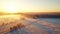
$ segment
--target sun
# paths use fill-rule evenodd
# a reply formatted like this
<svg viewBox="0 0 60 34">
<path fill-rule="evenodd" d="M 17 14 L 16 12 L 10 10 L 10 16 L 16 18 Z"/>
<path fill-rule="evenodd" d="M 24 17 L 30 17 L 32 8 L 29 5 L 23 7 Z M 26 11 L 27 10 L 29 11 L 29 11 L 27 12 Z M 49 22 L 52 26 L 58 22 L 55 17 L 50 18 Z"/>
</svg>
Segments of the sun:
<svg viewBox="0 0 60 34">
<path fill-rule="evenodd" d="M 9 4 L 5 6 L 5 8 L 6 12 L 11 13 L 16 13 L 17 12 L 16 7 L 14 4 Z"/>
</svg>

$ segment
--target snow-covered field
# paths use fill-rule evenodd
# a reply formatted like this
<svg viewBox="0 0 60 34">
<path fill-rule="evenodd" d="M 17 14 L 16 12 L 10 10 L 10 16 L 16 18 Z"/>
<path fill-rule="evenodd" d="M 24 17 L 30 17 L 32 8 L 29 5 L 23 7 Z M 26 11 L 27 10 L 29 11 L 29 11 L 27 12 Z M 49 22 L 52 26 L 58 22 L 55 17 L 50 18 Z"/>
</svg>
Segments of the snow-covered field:
<svg viewBox="0 0 60 34">
<path fill-rule="evenodd" d="M 18 16 L 14 16 L 12 15 L 12 16 L 0 16 L 0 34 L 60 34 L 60 18 L 59 19 L 53 19 L 53 18 L 38 18 L 38 19 L 26 18 L 26 17 L 22 18 L 20 16 L 18 17 Z M 16 27 L 16 29 L 14 29 Z M 13 28 L 13 30 L 11 28 Z M 23 26 L 21 27 L 21 26 Z M 17 25 L 18 25 L 18 26 Z M 18 27 L 19 26 L 19 27 Z M 13 27 L 14 27 L 14 28 Z"/>
</svg>

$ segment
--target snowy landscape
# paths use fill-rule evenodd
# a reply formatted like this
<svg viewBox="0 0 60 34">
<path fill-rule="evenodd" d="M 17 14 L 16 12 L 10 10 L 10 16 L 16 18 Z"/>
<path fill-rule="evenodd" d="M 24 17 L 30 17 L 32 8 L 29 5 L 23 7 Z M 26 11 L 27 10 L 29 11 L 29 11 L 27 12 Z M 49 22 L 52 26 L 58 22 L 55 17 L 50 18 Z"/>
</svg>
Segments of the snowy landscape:
<svg viewBox="0 0 60 34">
<path fill-rule="evenodd" d="M 3 16 L 0 16 L 0 34 L 60 34 L 60 18 L 36 18 L 38 19 L 24 17 L 22 17 L 24 18 L 20 17 L 20 15 L 18 16 L 16 15 L 12 16 L 14 15 L 10 16 L 12 15 L 7 15 Z"/>
</svg>

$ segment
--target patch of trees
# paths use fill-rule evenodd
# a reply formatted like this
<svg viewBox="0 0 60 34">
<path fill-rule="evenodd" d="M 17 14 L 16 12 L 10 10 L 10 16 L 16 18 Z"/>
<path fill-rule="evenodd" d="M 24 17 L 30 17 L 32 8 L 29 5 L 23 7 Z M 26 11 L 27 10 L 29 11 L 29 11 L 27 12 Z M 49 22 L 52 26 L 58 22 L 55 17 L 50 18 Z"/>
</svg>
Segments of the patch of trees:
<svg viewBox="0 0 60 34">
<path fill-rule="evenodd" d="M 51 15 L 45 14 L 41 15 L 34 15 L 38 18 L 60 18 L 60 15 L 53 15 L 49 14 Z"/>
</svg>

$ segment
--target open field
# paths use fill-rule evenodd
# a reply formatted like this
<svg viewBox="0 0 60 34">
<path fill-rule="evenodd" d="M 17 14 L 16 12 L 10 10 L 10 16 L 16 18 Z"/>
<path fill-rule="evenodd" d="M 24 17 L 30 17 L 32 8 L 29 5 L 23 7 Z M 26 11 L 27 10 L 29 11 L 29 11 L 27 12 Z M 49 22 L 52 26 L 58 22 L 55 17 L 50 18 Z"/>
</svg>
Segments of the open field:
<svg viewBox="0 0 60 34">
<path fill-rule="evenodd" d="M 0 34 L 60 34 L 60 25 L 53 23 L 48 22 L 48 20 L 46 21 L 39 19 L 35 19 L 24 17 L 23 18 L 19 16 L 18 17 L 16 16 L 10 16 L 6 15 L 8 16 L 2 16 L 4 17 L 0 16 Z M 58 19 L 56 20 L 60 20 L 60 18 Z M 53 22 L 55 22 L 54 19 Z M 59 22 L 60 24 L 60 21 Z"/>
</svg>

